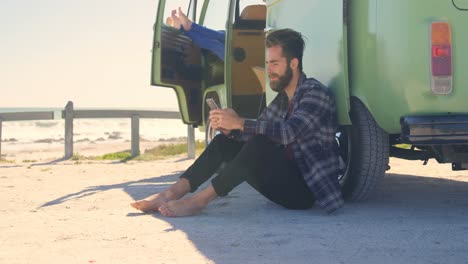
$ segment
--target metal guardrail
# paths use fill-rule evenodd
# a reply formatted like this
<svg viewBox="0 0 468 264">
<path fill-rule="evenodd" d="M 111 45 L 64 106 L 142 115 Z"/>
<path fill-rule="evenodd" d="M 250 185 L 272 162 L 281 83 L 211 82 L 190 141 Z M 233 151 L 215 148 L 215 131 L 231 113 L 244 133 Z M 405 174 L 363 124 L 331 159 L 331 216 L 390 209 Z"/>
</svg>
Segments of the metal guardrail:
<svg viewBox="0 0 468 264">
<path fill-rule="evenodd" d="M 62 118 L 65 119 L 65 150 L 64 159 L 70 159 L 73 155 L 73 120 L 81 118 L 131 118 L 131 152 L 133 157 L 140 154 L 139 144 L 140 140 L 139 133 L 139 118 L 146 118 L 171 119 L 180 119 L 180 113 L 173 111 L 161 111 L 127 110 L 73 110 L 73 102 L 69 101 L 62 113 Z M 6 113 L 0 113 L 0 158 L 1 156 L 2 122 L 5 121 L 54 120 L 54 111 L 45 111 L 43 112 L 28 112 Z M 193 159 L 195 158 L 195 141 L 194 128 L 188 124 L 187 137 L 187 148 L 188 158 Z"/>
</svg>

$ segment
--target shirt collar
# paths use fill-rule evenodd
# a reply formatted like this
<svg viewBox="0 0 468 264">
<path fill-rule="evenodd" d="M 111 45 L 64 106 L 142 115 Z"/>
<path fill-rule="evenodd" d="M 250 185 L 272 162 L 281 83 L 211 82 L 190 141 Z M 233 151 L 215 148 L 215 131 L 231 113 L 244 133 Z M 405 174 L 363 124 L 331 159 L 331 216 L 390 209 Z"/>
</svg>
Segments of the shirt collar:
<svg viewBox="0 0 468 264">
<path fill-rule="evenodd" d="M 307 77 L 305 74 L 306 73 L 301 72 L 300 76 L 299 77 L 297 85 L 291 101 L 292 104 L 294 104 L 295 98 L 298 93 L 299 87 L 301 87 L 304 82 L 306 81 Z"/>
</svg>

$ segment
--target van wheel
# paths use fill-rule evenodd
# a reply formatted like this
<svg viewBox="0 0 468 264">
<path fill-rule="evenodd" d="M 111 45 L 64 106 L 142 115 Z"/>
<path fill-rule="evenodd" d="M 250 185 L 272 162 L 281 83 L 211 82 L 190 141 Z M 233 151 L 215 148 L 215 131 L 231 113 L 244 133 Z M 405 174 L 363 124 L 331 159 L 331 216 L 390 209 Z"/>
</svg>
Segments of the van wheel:
<svg viewBox="0 0 468 264">
<path fill-rule="evenodd" d="M 361 201 L 367 199 L 385 174 L 389 160 L 389 140 L 388 135 L 377 123 L 361 101 L 356 98 L 351 98 L 351 118 L 353 125 L 341 128 L 337 136 L 337 141 L 340 145 L 341 169 L 339 180 L 341 185 L 344 198 L 351 201 Z"/>
</svg>

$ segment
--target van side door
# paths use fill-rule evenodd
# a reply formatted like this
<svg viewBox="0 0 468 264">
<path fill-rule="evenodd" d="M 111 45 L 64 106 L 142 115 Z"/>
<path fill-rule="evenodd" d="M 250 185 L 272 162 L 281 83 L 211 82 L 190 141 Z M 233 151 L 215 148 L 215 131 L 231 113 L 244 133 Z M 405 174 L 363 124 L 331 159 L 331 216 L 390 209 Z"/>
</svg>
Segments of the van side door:
<svg viewBox="0 0 468 264">
<path fill-rule="evenodd" d="M 192 21 L 197 21 L 198 17 L 203 1 L 191 0 L 181 0 L 177 1 L 167 0 L 160 0 L 158 7 L 154 30 L 152 57 L 151 84 L 155 86 L 172 88 L 176 93 L 183 122 L 186 124 L 198 124 L 201 122 L 202 104 L 202 94 L 201 90 L 202 76 L 200 48 L 193 43 L 190 38 L 186 36 L 180 30 L 170 26 L 167 19 L 170 15 L 172 10 L 177 10 L 179 6 Z"/>
</svg>

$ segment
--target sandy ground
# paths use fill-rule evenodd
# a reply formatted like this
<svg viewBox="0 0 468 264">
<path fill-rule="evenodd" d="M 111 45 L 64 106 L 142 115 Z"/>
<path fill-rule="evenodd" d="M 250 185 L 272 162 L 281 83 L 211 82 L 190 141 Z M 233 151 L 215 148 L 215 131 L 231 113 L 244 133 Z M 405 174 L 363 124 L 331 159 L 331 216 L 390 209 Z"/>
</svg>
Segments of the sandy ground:
<svg viewBox="0 0 468 264">
<path fill-rule="evenodd" d="M 115 162 L 85 162 L 77 164 L 73 161 L 51 162 L 57 153 L 46 148 L 34 162 L 27 162 L 30 154 L 19 151 L 9 153 L 9 157 L 16 159 L 17 163 L 0 163 L 0 263 L 257 263 L 468 263 L 468 172 L 452 172 L 449 165 L 438 165 L 434 160 L 424 167 L 421 162 L 413 162 L 396 159 L 391 160 L 391 169 L 373 197 L 365 203 L 349 203 L 337 214 L 328 216 L 319 208 L 303 211 L 286 210 L 266 200 L 244 183 L 225 198 L 218 199 L 199 215 L 185 218 L 166 218 L 156 214 L 143 214 L 130 207 L 128 203 L 158 191 L 174 181 L 193 161 L 182 156 L 160 161 L 119 163 Z"/>
</svg>

